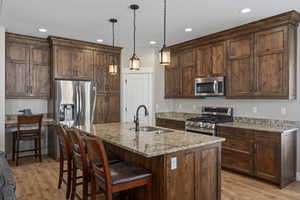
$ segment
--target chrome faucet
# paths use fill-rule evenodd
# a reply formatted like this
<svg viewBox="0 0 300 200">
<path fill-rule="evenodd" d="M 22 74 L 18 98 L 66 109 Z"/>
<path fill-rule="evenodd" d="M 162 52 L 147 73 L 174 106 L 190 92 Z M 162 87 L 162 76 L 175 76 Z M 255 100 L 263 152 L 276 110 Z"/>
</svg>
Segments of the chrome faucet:
<svg viewBox="0 0 300 200">
<path fill-rule="evenodd" d="M 135 130 L 137 133 L 140 129 L 139 126 L 139 110 L 142 108 L 144 108 L 145 112 L 145 116 L 148 116 L 149 114 L 146 106 L 145 105 L 142 105 L 138 106 L 138 107 L 136 111 L 136 115 L 134 116 Z"/>
</svg>

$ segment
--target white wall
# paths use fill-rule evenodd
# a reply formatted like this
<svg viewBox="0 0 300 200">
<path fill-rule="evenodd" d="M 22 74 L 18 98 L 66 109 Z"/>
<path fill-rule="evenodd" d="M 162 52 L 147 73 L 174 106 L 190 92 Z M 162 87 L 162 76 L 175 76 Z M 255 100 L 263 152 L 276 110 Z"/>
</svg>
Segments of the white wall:
<svg viewBox="0 0 300 200">
<path fill-rule="evenodd" d="M 1 26 L 0 27 L 0 151 L 5 151 L 5 28 Z"/>
<path fill-rule="evenodd" d="M 47 100 L 39 99 L 6 99 L 5 108 L 5 114 L 11 115 L 10 114 L 16 115 L 14 114 L 21 114 L 17 111 L 24 109 L 31 109 L 33 113 L 34 114 L 47 113 L 48 111 L 48 102 Z"/>
</svg>

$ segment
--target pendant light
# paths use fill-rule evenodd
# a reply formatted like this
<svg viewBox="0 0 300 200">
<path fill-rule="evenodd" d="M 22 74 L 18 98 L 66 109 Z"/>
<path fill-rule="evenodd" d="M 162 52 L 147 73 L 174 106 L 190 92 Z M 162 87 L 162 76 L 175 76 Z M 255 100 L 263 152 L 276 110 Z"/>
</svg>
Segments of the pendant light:
<svg viewBox="0 0 300 200">
<path fill-rule="evenodd" d="M 166 46 L 166 0 L 164 0 L 164 43 L 162 49 L 160 50 L 159 57 L 160 61 L 160 65 L 165 66 L 169 66 L 171 61 L 171 55 L 170 48 L 169 50 Z"/>
<path fill-rule="evenodd" d="M 110 64 L 109 65 L 109 73 L 112 75 L 116 75 L 118 72 L 118 66 L 116 62 L 114 57 L 112 57 L 112 60 Z M 109 20 L 112 24 L 112 37 L 113 35 L 112 39 L 113 37 L 112 46 L 114 49 L 115 45 L 115 23 L 117 23 L 117 19 L 112 18 Z"/>
<path fill-rule="evenodd" d="M 135 40 L 136 36 L 136 11 L 139 7 L 138 5 L 134 4 L 132 5 L 130 5 L 130 9 L 132 9 L 134 14 L 133 22 L 134 34 L 134 45 L 133 54 L 131 58 L 130 59 L 130 64 L 129 69 L 134 71 L 138 71 L 140 68 L 140 59 L 137 57 L 136 56 L 135 48 L 136 38 Z"/>
</svg>

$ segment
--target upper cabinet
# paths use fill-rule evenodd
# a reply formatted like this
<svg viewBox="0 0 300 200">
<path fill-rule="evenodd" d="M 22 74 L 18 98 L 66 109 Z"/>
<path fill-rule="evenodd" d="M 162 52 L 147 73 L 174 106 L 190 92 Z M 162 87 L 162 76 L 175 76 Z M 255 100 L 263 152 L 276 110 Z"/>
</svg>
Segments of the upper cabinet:
<svg viewBox="0 0 300 200">
<path fill-rule="evenodd" d="M 6 36 L 6 98 L 48 98 L 50 95 L 50 49 L 47 40 L 43 39 L 7 33 Z"/>
<path fill-rule="evenodd" d="M 218 42 L 210 45 L 200 46 L 196 51 L 196 76 L 199 77 L 221 76 L 224 76 L 225 70 L 225 42 Z"/>
<path fill-rule="evenodd" d="M 79 47 L 59 46 L 57 45 L 53 46 L 53 62 L 54 74 L 54 78 L 71 79 L 75 79 L 92 80 L 93 78 L 93 51 L 91 50 L 82 49 Z"/>
<path fill-rule="evenodd" d="M 291 11 L 283 14 L 247 24 L 234 28 L 168 47 L 173 51 L 178 52 L 175 57 L 181 54 L 180 61 L 181 76 L 178 81 L 182 82 L 181 94 L 176 96 L 166 95 L 166 97 L 172 98 L 195 97 L 193 94 L 195 77 L 225 76 L 225 83 L 226 87 L 225 98 L 246 98 L 250 99 L 254 98 L 277 99 L 296 99 L 296 79 L 297 35 L 297 27 L 300 20 L 300 14 L 295 11 Z M 170 92 L 173 86 L 166 81 L 165 92 Z M 166 78 L 171 81 L 171 75 L 169 67 L 166 67 Z M 190 53 L 185 53 L 191 51 L 193 48 L 194 56 Z"/>
<path fill-rule="evenodd" d="M 170 66 L 165 68 L 165 98 L 173 98 L 180 97 L 181 95 L 181 72 L 179 55 L 175 53 L 172 53 L 171 61 L 171 65 Z"/>
</svg>

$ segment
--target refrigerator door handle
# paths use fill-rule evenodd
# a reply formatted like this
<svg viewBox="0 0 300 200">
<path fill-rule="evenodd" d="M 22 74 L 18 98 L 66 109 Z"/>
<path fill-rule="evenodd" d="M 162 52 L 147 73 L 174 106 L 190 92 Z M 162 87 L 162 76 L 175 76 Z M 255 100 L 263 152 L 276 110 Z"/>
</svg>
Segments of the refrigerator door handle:
<svg viewBox="0 0 300 200">
<path fill-rule="evenodd" d="M 93 86 L 94 97 L 93 102 L 92 110 L 91 115 L 91 126 L 94 122 L 94 116 L 96 107 L 97 95 L 97 90 L 96 86 Z"/>
</svg>

